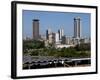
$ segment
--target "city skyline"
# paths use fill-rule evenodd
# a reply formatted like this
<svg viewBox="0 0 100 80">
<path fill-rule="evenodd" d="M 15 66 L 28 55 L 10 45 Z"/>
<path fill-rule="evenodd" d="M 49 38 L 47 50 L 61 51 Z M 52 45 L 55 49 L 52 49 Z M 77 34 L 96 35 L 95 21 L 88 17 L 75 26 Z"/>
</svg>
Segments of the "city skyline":
<svg viewBox="0 0 100 80">
<path fill-rule="evenodd" d="M 90 37 L 90 14 L 86 13 L 73 13 L 69 12 L 71 13 L 67 12 L 69 13 L 65 12 L 67 13 L 63 12 L 49 12 L 37 11 L 23 10 L 23 38 L 28 37 L 32 38 L 32 20 L 35 19 L 39 19 L 40 23 L 40 35 L 45 35 L 46 37 L 46 30 L 49 28 L 51 28 L 51 31 L 54 32 L 58 32 L 58 28 L 59 29 L 63 28 L 64 30 L 64 35 L 68 36 L 73 37 L 74 33 L 74 18 L 79 16 L 82 21 L 81 20 L 82 24 L 81 26 L 82 30 L 82 37 Z"/>
</svg>

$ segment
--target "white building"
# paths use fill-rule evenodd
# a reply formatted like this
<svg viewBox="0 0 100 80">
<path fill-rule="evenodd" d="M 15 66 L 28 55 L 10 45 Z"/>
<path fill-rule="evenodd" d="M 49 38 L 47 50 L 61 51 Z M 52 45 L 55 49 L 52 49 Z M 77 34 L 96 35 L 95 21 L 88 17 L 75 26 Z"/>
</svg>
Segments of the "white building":
<svg viewBox="0 0 100 80">
<path fill-rule="evenodd" d="M 59 33 L 55 33 L 55 44 L 59 44 L 60 40 L 59 42 Z"/>
<path fill-rule="evenodd" d="M 74 47 L 76 45 L 68 45 L 64 44 L 66 45 L 62 44 L 57 44 L 59 45 L 55 45 L 55 48 L 65 48 Z"/>
</svg>

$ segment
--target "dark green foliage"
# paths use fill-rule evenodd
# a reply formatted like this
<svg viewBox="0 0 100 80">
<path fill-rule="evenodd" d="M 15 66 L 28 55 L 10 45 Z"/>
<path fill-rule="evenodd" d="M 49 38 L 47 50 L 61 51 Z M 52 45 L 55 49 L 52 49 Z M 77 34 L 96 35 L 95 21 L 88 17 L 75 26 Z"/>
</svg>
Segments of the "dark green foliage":
<svg viewBox="0 0 100 80">
<path fill-rule="evenodd" d="M 82 43 L 84 44 L 80 44 L 75 47 L 77 49 L 75 50 L 82 51 L 90 50 L 91 46 L 90 47 L 90 43 Z"/>
<path fill-rule="evenodd" d="M 36 50 L 34 51 L 32 51 L 30 55 L 33 56 L 38 56 L 39 54 L 40 53 Z"/>
<path fill-rule="evenodd" d="M 50 46 L 46 48 L 43 41 L 29 40 L 31 41 L 23 41 L 23 50 L 24 54 L 27 54 L 28 53 L 32 56 L 47 56 L 62 57 L 90 57 L 91 55 L 90 50 L 91 46 L 90 48 L 90 43 L 77 45 L 75 47 L 63 48 L 59 48 L 57 49 L 51 45 Z"/>
<path fill-rule="evenodd" d="M 23 47 L 24 51 L 26 49 L 35 49 L 44 48 L 44 42 L 42 41 L 30 40 L 28 41 L 23 41 Z"/>
</svg>

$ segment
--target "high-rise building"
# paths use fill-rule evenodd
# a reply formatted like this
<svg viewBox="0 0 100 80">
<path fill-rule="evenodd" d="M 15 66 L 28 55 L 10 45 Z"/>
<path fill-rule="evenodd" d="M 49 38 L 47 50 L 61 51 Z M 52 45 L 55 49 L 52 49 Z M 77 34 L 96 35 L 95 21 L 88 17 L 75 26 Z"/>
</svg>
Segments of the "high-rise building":
<svg viewBox="0 0 100 80">
<path fill-rule="evenodd" d="M 33 22 L 33 38 L 34 40 L 38 40 L 39 38 L 39 20 L 38 19 L 34 19 Z"/>
<path fill-rule="evenodd" d="M 81 36 L 81 22 L 80 17 L 76 17 L 75 19 L 74 17 L 74 38 L 80 38 Z"/>
<path fill-rule="evenodd" d="M 51 29 L 50 28 L 46 30 L 46 39 L 49 39 L 49 34 L 51 34 Z"/>
<path fill-rule="evenodd" d="M 48 41 L 49 37 L 48 30 L 46 30 L 46 38 Z"/>
<path fill-rule="evenodd" d="M 59 36 L 59 40 L 63 39 L 62 38 L 63 35 L 64 37 L 64 30 L 62 28 L 58 30 Z"/>
</svg>

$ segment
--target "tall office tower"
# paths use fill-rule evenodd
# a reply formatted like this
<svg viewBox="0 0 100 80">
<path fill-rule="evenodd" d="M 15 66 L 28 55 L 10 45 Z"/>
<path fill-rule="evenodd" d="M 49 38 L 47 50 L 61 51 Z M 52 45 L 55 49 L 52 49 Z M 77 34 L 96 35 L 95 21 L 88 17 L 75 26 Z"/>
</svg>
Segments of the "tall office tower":
<svg viewBox="0 0 100 80">
<path fill-rule="evenodd" d="M 46 30 L 46 39 L 49 39 L 49 34 L 51 34 L 51 29 L 50 28 Z"/>
<path fill-rule="evenodd" d="M 46 30 L 46 38 L 48 41 L 49 37 L 48 30 Z"/>
<path fill-rule="evenodd" d="M 60 30 L 58 30 L 59 38 L 60 41 Z"/>
<path fill-rule="evenodd" d="M 59 36 L 59 40 L 61 40 L 64 35 L 64 30 L 61 28 L 62 29 L 58 30 Z"/>
<path fill-rule="evenodd" d="M 76 17 L 75 19 L 74 17 L 74 38 L 80 38 L 81 36 L 81 22 L 80 17 Z"/>
<path fill-rule="evenodd" d="M 39 38 L 39 20 L 38 19 L 34 19 L 33 22 L 33 38 L 34 40 L 38 40 Z"/>
</svg>

